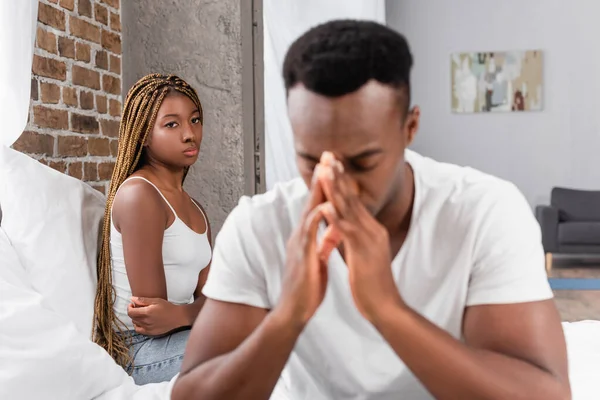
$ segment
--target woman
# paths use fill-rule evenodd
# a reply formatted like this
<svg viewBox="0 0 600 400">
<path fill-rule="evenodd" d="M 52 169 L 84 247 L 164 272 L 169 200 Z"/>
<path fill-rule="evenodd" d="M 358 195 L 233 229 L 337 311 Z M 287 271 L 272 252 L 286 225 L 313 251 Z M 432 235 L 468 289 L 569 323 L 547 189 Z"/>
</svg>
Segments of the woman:
<svg viewBox="0 0 600 400">
<path fill-rule="evenodd" d="M 139 80 L 127 94 L 120 126 L 118 154 L 107 198 L 101 248 L 98 264 L 98 285 L 95 307 L 95 342 L 107 350 L 111 356 L 131 374 L 138 385 L 169 380 L 178 373 L 191 326 L 204 302 L 201 290 L 207 277 L 212 253 L 211 234 L 209 223 L 203 208 L 183 190 L 183 182 L 190 166 L 197 160 L 202 138 L 203 117 L 201 104 L 194 89 L 181 79 L 172 75 L 151 74 Z"/>
</svg>

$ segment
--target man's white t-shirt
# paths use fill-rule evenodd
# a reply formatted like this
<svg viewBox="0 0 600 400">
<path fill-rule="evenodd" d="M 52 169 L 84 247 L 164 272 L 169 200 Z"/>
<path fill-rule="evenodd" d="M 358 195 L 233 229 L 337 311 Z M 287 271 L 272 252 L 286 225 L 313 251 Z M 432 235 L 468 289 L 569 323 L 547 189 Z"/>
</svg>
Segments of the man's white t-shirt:
<svg viewBox="0 0 600 400">
<path fill-rule="evenodd" d="M 407 237 L 391 266 L 396 285 L 404 301 L 417 312 L 458 339 L 462 338 L 461 328 L 465 307 L 484 304 L 502 304 L 545 300 L 553 297 L 545 272 L 540 229 L 526 200 L 513 184 L 472 169 L 438 162 L 407 150 L 406 159 L 414 171 L 415 193 L 412 219 Z M 325 299 L 299 338 L 281 377 L 292 400 L 369 399 L 432 399 L 430 395 L 372 325 L 364 319 L 356 308 L 349 288 L 347 267 L 338 252 L 334 251 L 329 261 L 329 281 Z M 286 242 L 298 224 L 309 190 L 301 179 L 297 179 L 276 187 L 268 193 L 242 199 L 227 219 L 217 238 L 209 277 L 203 291 L 208 298 L 269 309 L 276 305 L 280 295 L 286 260 Z"/>
</svg>

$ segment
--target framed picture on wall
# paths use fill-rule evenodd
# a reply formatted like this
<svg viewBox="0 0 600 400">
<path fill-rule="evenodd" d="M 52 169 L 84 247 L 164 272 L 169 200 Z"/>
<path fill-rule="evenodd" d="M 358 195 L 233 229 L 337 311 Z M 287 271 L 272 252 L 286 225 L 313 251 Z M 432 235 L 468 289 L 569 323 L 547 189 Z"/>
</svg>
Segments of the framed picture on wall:
<svg viewBox="0 0 600 400">
<path fill-rule="evenodd" d="M 543 53 L 539 50 L 528 50 L 524 51 L 482 52 L 455 53 L 451 55 L 451 68 L 452 96 L 451 105 L 453 113 L 519 112 L 524 111 L 541 111 L 543 103 L 542 99 L 543 91 Z"/>
</svg>

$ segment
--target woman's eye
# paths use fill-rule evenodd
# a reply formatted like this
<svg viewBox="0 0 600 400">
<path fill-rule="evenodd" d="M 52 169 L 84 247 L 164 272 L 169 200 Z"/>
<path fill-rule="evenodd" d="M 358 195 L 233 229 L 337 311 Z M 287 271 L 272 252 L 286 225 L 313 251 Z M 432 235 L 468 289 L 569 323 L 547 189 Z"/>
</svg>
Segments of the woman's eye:
<svg viewBox="0 0 600 400">
<path fill-rule="evenodd" d="M 198 117 L 194 118 L 193 117 L 192 122 L 193 124 L 197 124 L 200 123 L 200 118 Z"/>
<path fill-rule="evenodd" d="M 164 127 L 173 128 L 177 126 L 177 123 L 175 122 L 170 122 L 164 125 L 166 126 Z"/>
</svg>

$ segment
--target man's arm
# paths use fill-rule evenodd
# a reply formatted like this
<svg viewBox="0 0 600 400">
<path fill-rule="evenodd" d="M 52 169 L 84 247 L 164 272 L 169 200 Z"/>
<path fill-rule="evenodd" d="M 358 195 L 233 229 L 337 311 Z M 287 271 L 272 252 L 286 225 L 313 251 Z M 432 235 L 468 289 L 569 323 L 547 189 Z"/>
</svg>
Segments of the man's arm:
<svg viewBox="0 0 600 400">
<path fill-rule="evenodd" d="M 565 340 L 558 315 L 544 271 L 539 228 L 524 197 L 510 184 L 481 185 L 468 194 L 464 204 L 474 222 L 473 264 L 470 276 L 463 327 L 464 344 L 409 308 L 401 298 L 391 274 L 388 231 L 377 222 L 350 190 L 350 177 L 339 171 L 333 171 L 327 184 L 334 193 L 336 211 L 327 215 L 328 220 L 337 225 L 343 237 L 352 293 L 358 309 L 375 326 L 405 364 L 437 399 L 512 399 L 535 400 L 570 399 L 570 393 Z"/>
<path fill-rule="evenodd" d="M 565 342 L 558 313 L 552 300 L 536 302 L 506 305 L 486 305 L 467 308 L 464 320 L 465 343 L 460 342 L 415 312 L 404 307 L 399 307 L 382 314 L 382 319 L 375 322 L 376 327 L 407 366 L 437 399 L 512 399 L 534 400 L 571 399 Z"/>
<path fill-rule="evenodd" d="M 173 389 L 172 400 L 191 399 L 268 399 L 275 386 L 302 329 L 299 325 L 292 322 L 285 313 L 277 309 L 271 312 L 267 310 L 244 305 L 223 302 L 207 299 L 204 309 L 193 328 L 186 350 L 180 375 Z"/>
<path fill-rule="evenodd" d="M 257 215 L 246 209 L 236 208 L 225 223 L 216 245 L 212 272 L 205 290 L 209 297 L 192 330 L 186 350 L 180 375 L 173 388 L 172 400 L 197 399 L 268 400 L 301 332 L 324 299 L 327 284 L 326 265 L 320 261 L 322 254 L 318 253 L 317 234 L 319 223 L 323 218 L 323 193 L 319 183 L 313 187 L 302 218 L 287 243 L 285 272 L 278 304 L 269 312 L 265 305 L 269 304 L 264 277 L 258 276 L 256 257 L 249 258 L 248 236 L 240 235 L 239 229 L 245 226 L 245 217 Z M 231 302 L 217 301 L 211 297 L 220 297 Z"/>
</svg>

